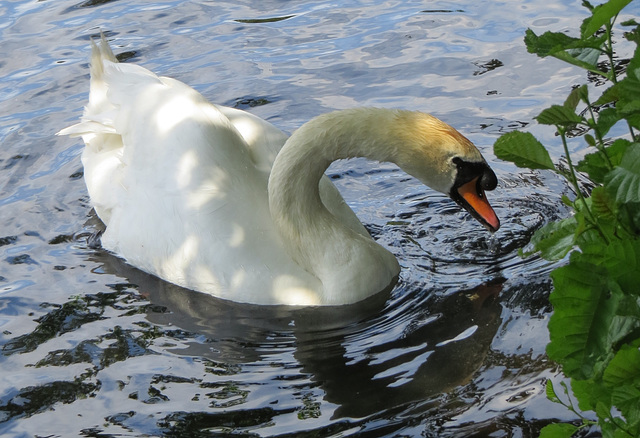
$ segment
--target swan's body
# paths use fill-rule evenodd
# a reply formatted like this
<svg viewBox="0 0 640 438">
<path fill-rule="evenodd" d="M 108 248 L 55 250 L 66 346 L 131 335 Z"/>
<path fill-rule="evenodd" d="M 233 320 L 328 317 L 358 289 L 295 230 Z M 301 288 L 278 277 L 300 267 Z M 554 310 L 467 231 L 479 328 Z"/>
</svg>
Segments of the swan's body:
<svg viewBox="0 0 640 438">
<path fill-rule="evenodd" d="M 323 172 L 335 159 L 362 156 L 381 161 L 392 161 L 435 189 L 451 195 L 491 229 L 498 229 L 499 222 L 484 198 L 483 189 L 494 189 L 495 177 L 476 148 L 452 128 L 427 114 L 404 111 L 363 108 L 326 114 L 306 123 L 288 139 L 279 129 L 249 113 L 208 103 L 199 93 L 179 81 L 158 76 L 139 66 L 118 63 L 105 40 L 92 50 L 90 99 L 80 123 L 64 130 L 62 134 L 81 135 L 86 143 L 82 158 L 86 183 L 95 211 L 107 227 L 102 237 L 102 246 L 124 258 L 130 264 L 175 284 L 234 301 L 262 304 L 337 305 L 360 301 L 393 285 L 399 273 L 399 264 L 390 252 L 376 244 Z M 473 186 L 470 197 L 460 188 Z"/>
</svg>

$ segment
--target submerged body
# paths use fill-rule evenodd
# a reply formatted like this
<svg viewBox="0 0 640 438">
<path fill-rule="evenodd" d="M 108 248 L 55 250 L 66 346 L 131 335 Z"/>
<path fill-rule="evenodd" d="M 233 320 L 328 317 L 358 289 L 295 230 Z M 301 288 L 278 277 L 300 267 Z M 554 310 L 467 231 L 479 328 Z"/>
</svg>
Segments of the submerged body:
<svg viewBox="0 0 640 438">
<path fill-rule="evenodd" d="M 396 258 L 373 240 L 323 172 L 336 159 L 362 156 L 375 160 L 393 162 L 434 189 L 449 194 L 491 230 L 499 228 L 499 221 L 484 197 L 484 189 L 492 190 L 498 181 L 474 145 L 448 125 L 427 114 L 406 111 L 362 108 L 325 114 L 304 125 L 289 138 L 268 122 L 245 112 L 211 104 L 193 89 L 174 79 L 159 77 L 139 66 L 118 63 L 104 40 L 92 49 L 90 98 L 81 122 L 60 133 L 82 136 L 86 144 L 82 158 L 87 186 L 95 211 L 106 226 L 101 245 L 136 267 L 178 285 L 234 301 L 259 304 L 338 305 L 360 301 L 393 285 L 400 271 Z"/>
</svg>

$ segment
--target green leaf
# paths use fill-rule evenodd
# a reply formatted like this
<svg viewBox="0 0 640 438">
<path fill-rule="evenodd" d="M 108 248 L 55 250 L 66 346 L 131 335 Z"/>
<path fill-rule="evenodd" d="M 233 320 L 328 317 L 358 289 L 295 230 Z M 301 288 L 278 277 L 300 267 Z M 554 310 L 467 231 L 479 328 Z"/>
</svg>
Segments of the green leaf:
<svg viewBox="0 0 640 438">
<path fill-rule="evenodd" d="M 637 101 L 638 98 L 640 98 L 640 78 L 638 78 L 638 74 L 633 70 L 627 70 L 628 76 L 626 77 L 618 83 L 619 93 L 620 93 L 619 97 L 622 102 L 630 102 Z"/>
<path fill-rule="evenodd" d="M 545 390 L 547 398 L 551 401 L 555 403 L 563 404 L 562 402 L 558 396 L 553 385 L 553 382 L 549 379 L 547 379 Z"/>
<path fill-rule="evenodd" d="M 594 188 L 591 194 L 592 206 L 592 210 L 598 218 L 607 221 L 614 221 L 616 218 L 616 211 L 615 204 L 604 188 L 600 186 Z"/>
<path fill-rule="evenodd" d="M 569 251 L 575 246 L 575 238 L 578 227 L 578 223 L 575 217 L 569 217 L 560 221 L 548 223 L 536 231 L 532 237 L 531 242 L 535 251 L 540 251 L 541 257 L 547 260 L 554 261 L 564 258 Z"/>
<path fill-rule="evenodd" d="M 634 19 L 632 19 L 619 23 L 623 26 L 634 26 L 634 29 L 629 30 L 631 31 L 624 32 L 624 36 L 627 40 L 631 42 L 635 42 L 636 44 L 640 44 L 640 24 Z"/>
<path fill-rule="evenodd" d="M 603 385 L 594 383 L 592 380 L 583 380 L 571 379 L 571 388 L 575 397 L 578 402 L 578 407 L 582 412 L 595 410 L 595 405 L 596 401 L 607 397 L 608 392 Z"/>
<path fill-rule="evenodd" d="M 541 431 L 539 438 L 570 438 L 573 434 L 579 430 L 579 428 L 570 424 L 566 423 L 556 423 L 545 426 Z"/>
<path fill-rule="evenodd" d="M 611 399 L 612 403 L 629 422 L 635 422 L 636 429 L 640 428 L 640 351 L 637 346 L 640 342 L 639 338 L 635 342 L 622 346 L 615 356 L 610 362 L 603 375 L 603 383 L 612 390 L 612 394 Z"/>
<path fill-rule="evenodd" d="M 618 101 L 620 97 L 620 89 L 617 82 L 611 86 L 604 91 L 601 95 L 594 103 L 594 105 L 603 105 L 612 102 Z"/>
<path fill-rule="evenodd" d="M 610 433 L 614 432 L 610 426 L 611 425 L 609 421 L 607 421 L 611 415 L 611 405 L 610 400 L 597 400 L 596 402 L 595 411 L 600 421 L 603 436 L 607 437 L 614 436 Z"/>
<path fill-rule="evenodd" d="M 640 25 L 636 25 L 636 27 L 630 31 L 624 33 L 625 38 L 629 41 L 633 42 L 637 45 L 632 58 L 627 68 L 637 72 L 640 62 Z M 634 77 L 638 78 L 638 74 L 635 74 Z"/>
<path fill-rule="evenodd" d="M 536 54 L 541 57 L 554 56 L 559 52 L 570 50 L 577 50 L 573 56 L 579 56 L 581 49 L 591 49 L 599 52 L 606 40 L 606 36 L 594 37 L 583 39 L 571 37 L 562 32 L 546 32 L 538 37 L 531 29 L 526 29 L 524 41 L 529 52 Z"/>
<path fill-rule="evenodd" d="M 618 139 L 605 149 L 607 155 L 613 166 L 618 166 L 622 161 L 623 157 L 628 149 L 632 144 L 629 140 L 623 139 Z"/>
<path fill-rule="evenodd" d="M 566 106 L 554 105 L 542 111 L 536 118 L 539 123 L 547 125 L 558 125 L 565 126 L 574 125 L 583 121 L 583 118 L 575 113 L 574 110 Z"/>
<path fill-rule="evenodd" d="M 631 434 L 631 436 L 638 436 L 639 423 L 638 419 L 640 418 L 640 389 L 637 383 L 634 385 L 621 385 L 613 388 L 611 400 L 613 405 L 619 410 L 623 417 L 632 422 L 634 419 L 636 432 Z"/>
<path fill-rule="evenodd" d="M 624 345 L 613 358 L 607 367 L 603 375 L 603 382 L 610 387 L 614 388 L 626 385 L 636 385 L 640 384 L 640 352 L 637 346 Z M 640 408 L 640 403 L 637 404 Z"/>
<path fill-rule="evenodd" d="M 597 68 L 597 61 L 602 52 L 598 49 L 590 48 L 582 48 L 578 49 L 572 49 L 571 52 L 559 50 L 550 55 L 570 64 L 577 66 L 610 79 L 611 75 Z"/>
<path fill-rule="evenodd" d="M 620 345 L 624 344 L 640 330 L 640 320 L 638 317 L 640 309 L 636 300 L 634 300 L 629 297 L 625 297 L 621 302 L 621 307 L 619 310 L 620 315 L 613 318 L 610 328 L 609 339 L 610 344 L 617 348 Z"/>
<path fill-rule="evenodd" d="M 626 119 L 629 125 L 636 129 L 640 129 L 640 102 L 624 103 L 618 102 L 617 108 L 620 113 L 624 119 Z"/>
<path fill-rule="evenodd" d="M 636 128 L 640 129 L 640 59 L 634 59 L 639 56 L 640 49 L 637 49 L 634 58 L 629 65 L 627 69 L 627 76 L 617 84 L 620 89 L 620 97 L 616 104 L 616 108 L 621 116 L 627 119 L 630 124 Z M 638 64 L 638 67 L 631 68 L 631 64 Z"/>
<path fill-rule="evenodd" d="M 600 111 L 598 115 L 596 126 L 595 128 L 601 138 L 604 138 L 609 131 L 621 118 L 618 112 L 615 108 L 607 108 Z"/>
<path fill-rule="evenodd" d="M 611 169 L 606 162 L 600 151 L 599 151 L 585 155 L 582 161 L 580 161 L 576 167 L 579 171 L 587 173 L 591 180 L 597 183 L 603 183 L 606 175 Z"/>
<path fill-rule="evenodd" d="M 546 32 L 540 36 L 536 35 L 530 28 L 525 31 L 525 36 L 524 41 L 529 52 L 536 54 L 541 57 L 545 57 L 551 55 L 556 52 L 572 46 L 580 40 L 572 37 L 560 32 Z"/>
<path fill-rule="evenodd" d="M 632 18 L 633 19 L 626 20 L 620 23 L 621 26 L 638 26 L 639 24 L 636 20 Z"/>
<path fill-rule="evenodd" d="M 564 373 L 571 378 L 588 379 L 609 359 L 612 347 L 608 341 L 609 330 L 620 303 L 622 294 L 616 284 L 608 279 L 606 268 L 590 263 L 590 257 L 574 251 L 568 265 L 554 270 L 551 275 L 554 283 L 554 290 L 550 297 L 554 310 L 549 322 L 550 342 L 547 347 L 549 357 L 562 365 Z"/>
<path fill-rule="evenodd" d="M 605 177 L 605 183 L 607 188 L 613 196 L 616 201 L 620 203 L 636 203 L 640 202 L 640 143 L 633 143 L 627 149 L 619 165 L 611 171 Z"/>
<path fill-rule="evenodd" d="M 585 85 L 573 88 L 564 103 L 563 106 L 574 111 L 577 107 L 577 105 L 581 100 L 586 103 L 588 102 L 588 87 Z"/>
<path fill-rule="evenodd" d="M 592 262 L 606 268 L 610 278 L 616 281 L 626 295 L 633 296 L 640 296 L 640 290 L 639 286 L 640 284 L 640 240 L 618 239 L 611 237 L 610 243 L 604 247 L 600 244 L 594 242 L 589 244 L 587 243 L 581 245 L 582 252 L 589 257 Z M 637 310 L 637 306 L 632 306 L 636 311 L 636 316 L 640 319 L 640 310 Z"/>
<path fill-rule="evenodd" d="M 494 145 L 494 151 L 497 157 L 503 160 L 513 162 L 516 166 L 533 169 L 545 169 L 556 170 L 547 151 L 541 143 L 530 133 L 526 133 L 515 131 L 503 135 L 497 139 Z"/>
<path fill-rule="evenodd" d="M 601 46 L 595 47 L 580 47 L 573 49 L 569 49 L 565 52 L 567 53 L 577 61 L 572 63 L 576 65 L 584 64 L 586 69 L 586 66 L 596 67 L 599 59 L 602 54 Z M 600 70 L 596 69 L 597 72 L 605 73 Z M 553 56 L 559 57 L 554 54 Z"/>
<path fill-rule="evenodd" d="M 527 29 L 524 40 L 528 51 L 536 54 L 541 57 L 552 56 L 574 65 L 576 65 L 593 72 L 606 77 L 610 77 L 610 73 L 601 71 L 597 66 L 597 62 L 602 52 L 602 48 L 606 40 L 606 35 L 582 39 L 574 38 L 560 32 L 546 32 L 538 37 L 531 29 Z"/>
<path fill-rule="evenodd" d="M 619 13 L 625 6 L 631 2 L 631 0 L 609 0 L 609 1 L 594 8 L 592 12 L 592 16 L 584 20 L 581 29 L 581 34 L 582 38 L 586 38 L 592 35 L 619 14 Z"/>
</svg>

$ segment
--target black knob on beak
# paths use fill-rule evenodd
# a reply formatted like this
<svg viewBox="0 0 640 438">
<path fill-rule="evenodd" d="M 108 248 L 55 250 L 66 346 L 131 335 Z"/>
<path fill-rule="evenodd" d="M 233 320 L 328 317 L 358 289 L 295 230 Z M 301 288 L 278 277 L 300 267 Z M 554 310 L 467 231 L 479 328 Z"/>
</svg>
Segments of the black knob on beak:
<svg viewBox="0 0 640 438">
<path fill-rule="evenodd" d="M 481 187 L 485 190 L 489 191 L 494 190 L 497 186 L 498 182 L 497 177 L 491 169 L 487 167 L 484 171 L 481 177 L 479 182 Z"/>
</svg>

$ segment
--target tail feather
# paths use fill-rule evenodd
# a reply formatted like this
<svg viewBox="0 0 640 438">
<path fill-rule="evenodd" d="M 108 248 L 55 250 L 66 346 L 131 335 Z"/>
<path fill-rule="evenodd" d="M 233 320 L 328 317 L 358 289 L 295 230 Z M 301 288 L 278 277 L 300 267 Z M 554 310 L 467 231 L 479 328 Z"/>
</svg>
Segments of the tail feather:
<svg viewBox="0 0 640 438">
<path fill-rule="evenodd" d="M 109 101 L 107 97 L 108 87 L 105 77 L 105 69 L 108 62 L 116 63 L 118 62 L 103 34 L 101 34 L 101 41 L 97 44 L 91 39 L 92 55 L 91 53 L 90 71 L 91 77 L 90 86 L 89 103 L 85 110 L 84 119 L 94 119 L 95 115 L 113 110 L 113 106 Z"/>
<path fill-rule="evenodd" d="M 91 120 L 87 120 L 71 126 L 70 126 L 59 131 L 56 135 L 66 135 L 72 137 L 78 137 L 90 134 L 118 134 L 112 123 L 106 121 L 100 122 Z"/>
<path fill-rule="evenodd" d="M 85 106 L 81 122 L 63 129 L 56 134 L 59 135 L 68 135 L 72 137 L 82 136 L 94 133 L 105 134 L 112 134 L 116 133 L 112 115 L 115 110 L 114 106 L 109 102 L 107 94 L 108 90 L 108 86 L 105 79 L 106 75 L 106 63 L 119 63 L 102 32 L 98 44 L 91 38 L 91 47 L 92 51 L 90 65 L 90 71 L 91 79 L 90 83 L 89 104 Z"/>
</svg>

